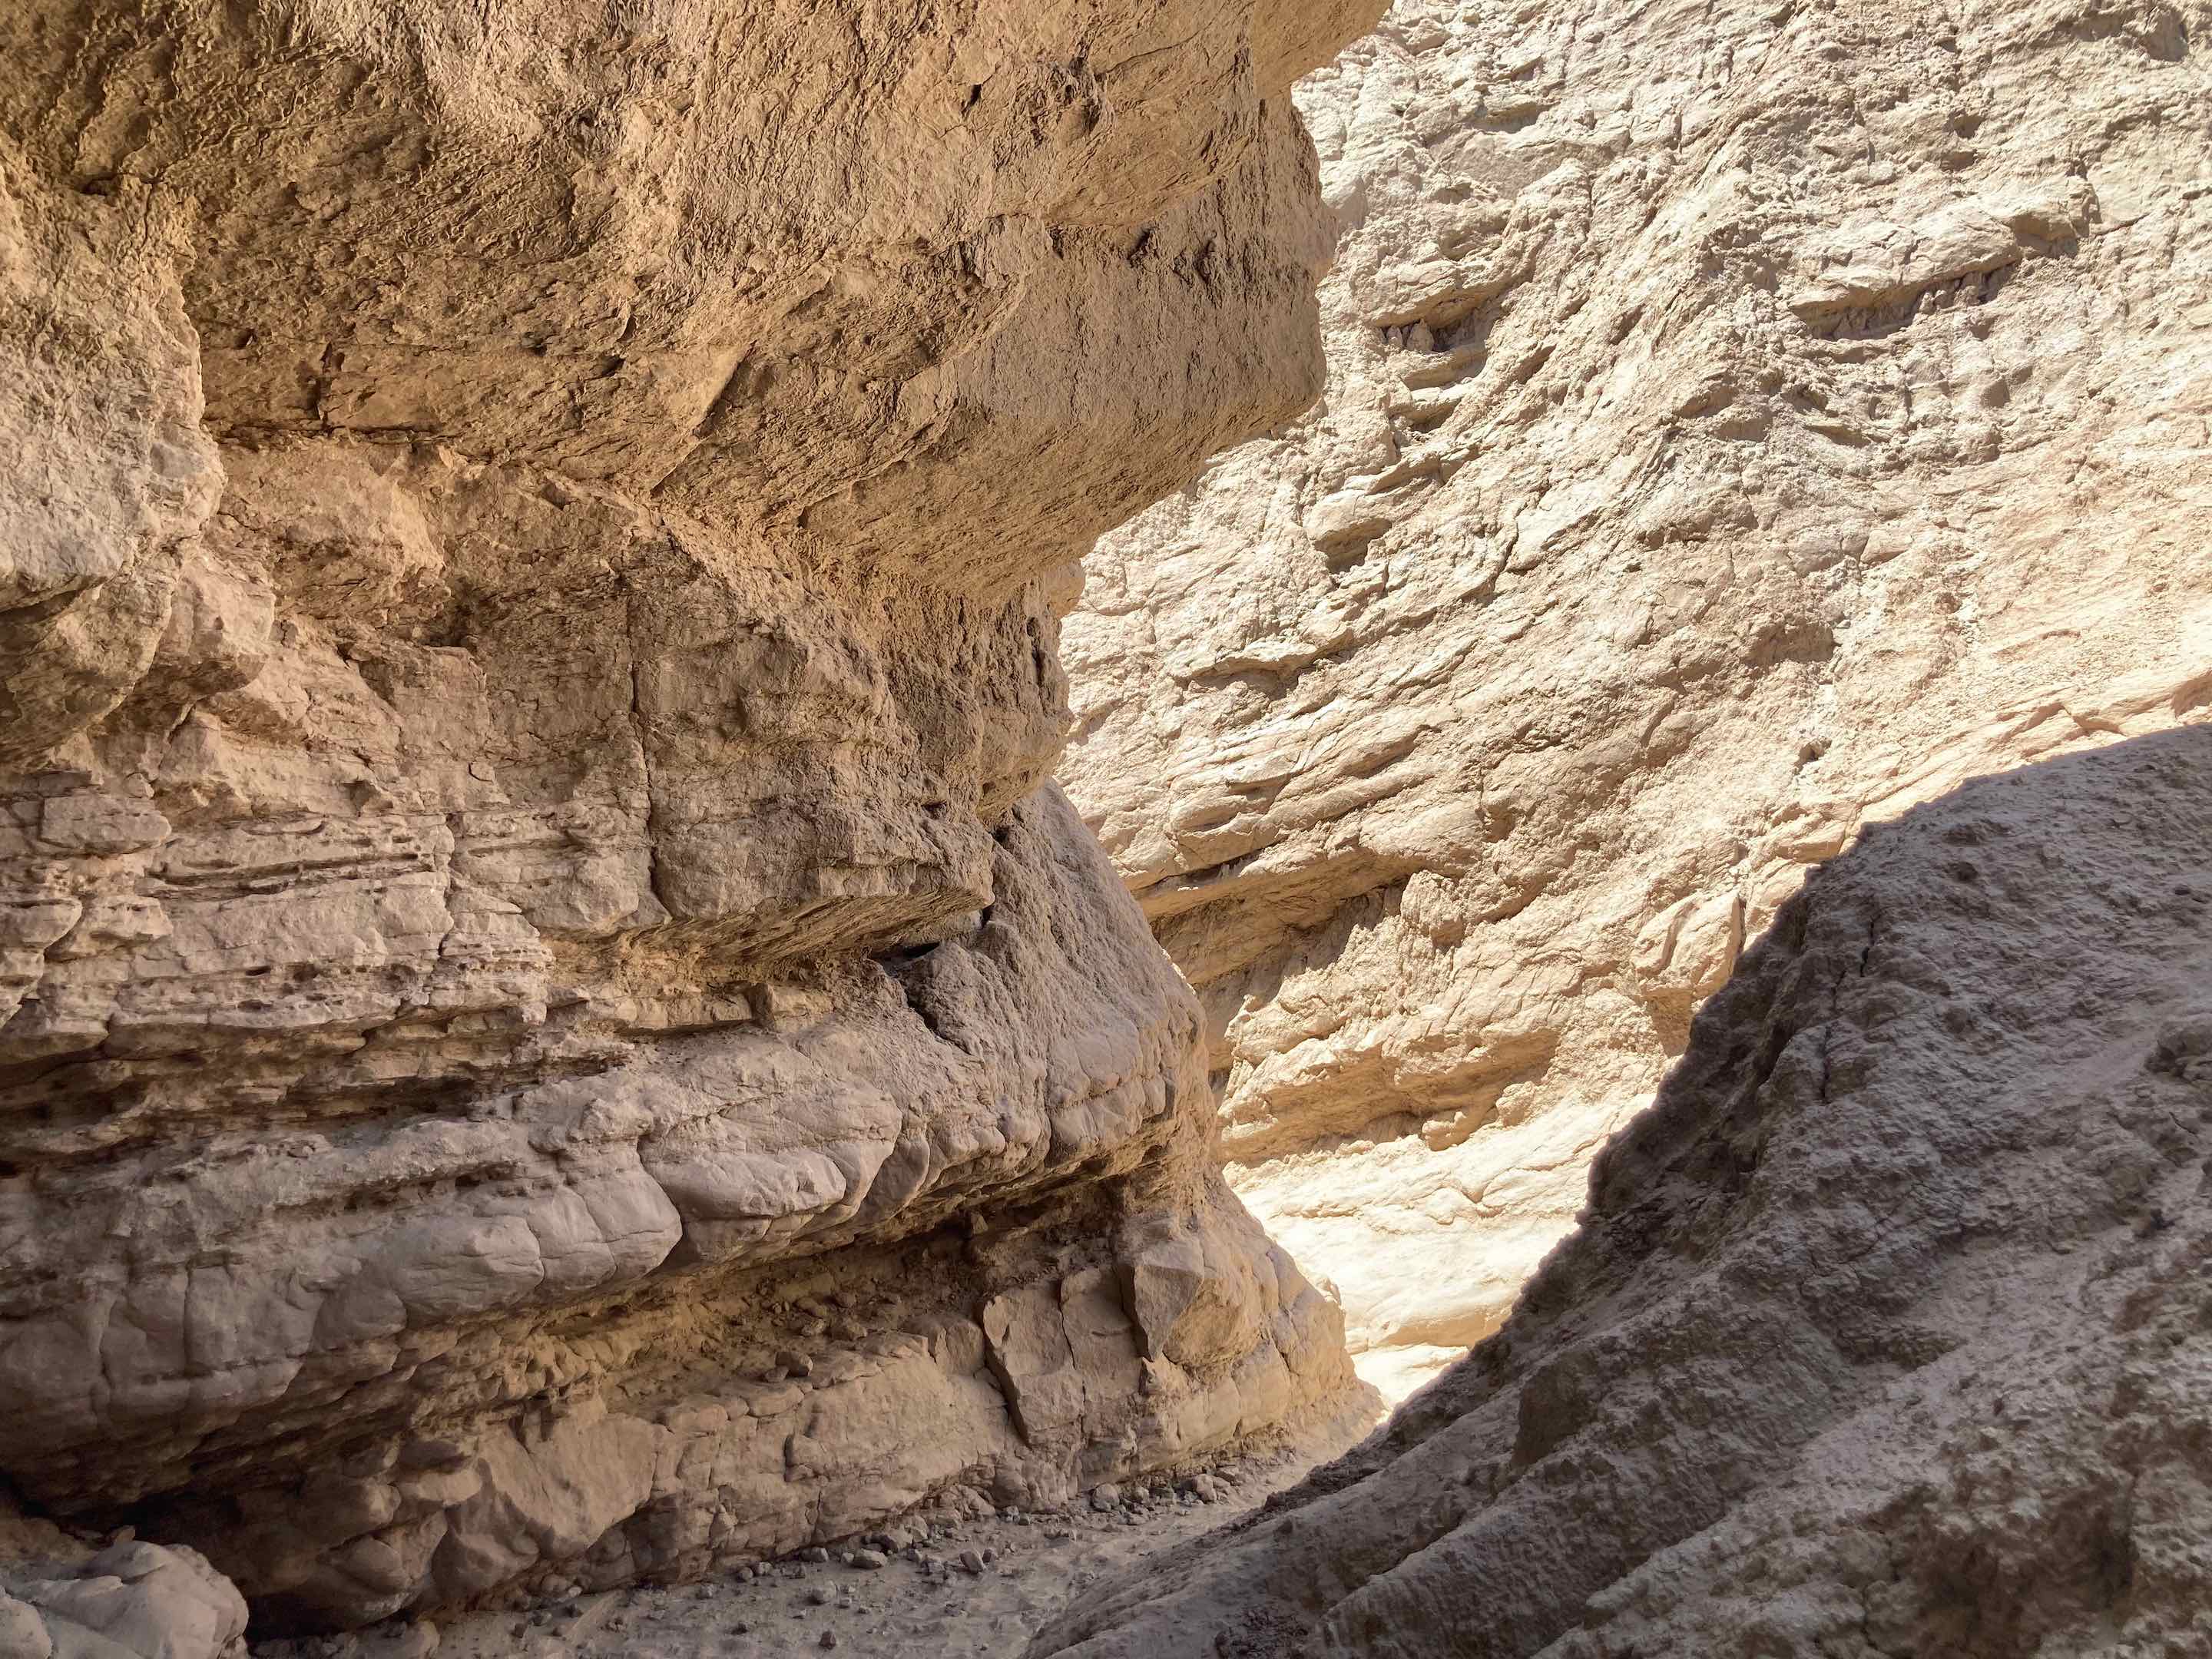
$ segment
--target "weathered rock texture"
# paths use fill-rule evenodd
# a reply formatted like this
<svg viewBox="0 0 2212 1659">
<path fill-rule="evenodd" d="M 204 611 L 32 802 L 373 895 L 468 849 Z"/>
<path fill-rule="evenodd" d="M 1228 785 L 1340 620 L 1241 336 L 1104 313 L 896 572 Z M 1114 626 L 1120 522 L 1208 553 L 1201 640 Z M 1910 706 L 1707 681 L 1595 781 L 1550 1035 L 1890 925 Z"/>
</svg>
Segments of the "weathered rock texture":
<svg viewBox="0 0 2212 1659">
<path fill-rule="evenodd" d="M 1035 1650 L 1095 1659 L 1308 1653 L 1584 1659 L 1730 1652 L 1790 1659 L 2200 1652 L 2212 1643 L 2212 1455 L 2204 1387 L 2212 1343 L 2212 731 L 2174 732 L 1984 781 L 1866 834 L 1859 848 L 1814 874 L 1703 1011 L 1656 1104 L 1600 1155 L 1582 1228 L 1547 1261 L 1503 1329 L 1404 1407 L 1389 1427 L 1238 1533 L 1217 1536 L 1073 1613 Z"/>
<path fill-rule="evenodd" d="M 1316 414 L 1219 462 L 1196 489 L 1104 539 L 1065 640 L 1081 732 L 1061 774 L 1206 1006 L 1235 1187 L 1307 1268 L 1334 1279 L 1367 1374 L 1401 1382 L 1490 1331 L 1580 1202 L 1590 1154 L 1654 1087 L 1691 1014 L 1813 865 L 1875 821 L 1977 774 L 2205 714 L 2212 672 L 2212 7 L 2148 0 L 1778 6 L 1741 0 L 1538 7 L 1401 0 L 1380 32 L 1298 89 L 1346 234 L 1322 293 L 1331 380 Z"/>
<path fill-rule="evenodd" d="M 237 1589 L 188 1547 L 166 1547 L 125 1537 L 100 1550 L 88 1548 L 52 1525 L 26 1519 L 0 1501 L 0 1654 L 9 1659 L 244 1659 L 247 1607 Z"/>
<path fill-rule="evenodd" d="M 834 1537 L 955 1482 L 1014 1499 L 1197 1456 L 1340 1403 L 1350 1384 L 1335 1315 L 1253 1225 L 1214 1173 L 1198 1012 L 1049 776 L 1065 726 L 1055 624 L 1089 540 L 1188 476 L 1206 453 L 1291 416 L 1320 385 L 1312 283 L 1329 246 L 1312 150 L 1283 89 L 1373 18 L 1364 1 L 757 5 L 430 0 L 18 0 L 0 13 L 0 1472 L 46 1512 L 199 1545 L 276 1622 L 351 1623 L 559 1572 L 603 1583 Z"/>
</svg>

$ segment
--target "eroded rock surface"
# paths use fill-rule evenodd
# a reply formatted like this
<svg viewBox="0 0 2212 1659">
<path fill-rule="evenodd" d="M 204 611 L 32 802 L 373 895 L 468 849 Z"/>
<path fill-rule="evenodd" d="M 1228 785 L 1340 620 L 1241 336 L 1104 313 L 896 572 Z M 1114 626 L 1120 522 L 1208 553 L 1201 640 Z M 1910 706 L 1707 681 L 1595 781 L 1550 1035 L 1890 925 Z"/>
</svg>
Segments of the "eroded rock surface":
<svg viewBox="0 0 2212 1659">
<path fill-rule="evenodd" d="M 97 1547 L 40 1518 L 27 1516 L 0 1492 L 0 1655 L 8 1659 L 244 1659 L 247 1607 L 235 1587 L 189 1547 L 165 1547 L 139 1540 L 125 1530 Z"/>
<path fill-rule="evenodd" d="M 243 1659 L 247 1607 L 235 1587 L 188 1547 L 166 1547 L 133 1540 L 112 1546 L 73 1564 L 33 1560 L 0 1568 L 0 1650 L 13 1659 Z"/>
<path fill-rule="evenodd" d="M 2200 1428 L 2212 1343 L 2212 732 L 2191 728 L 1983 780 L 1865 834 L 1858 848 L 1814 873 L 1701 1012 L 1655 1104 L 1600 1155 L 1581 1227 L 1547 1261 L 1503 1329 L 1403 1407 L 1388 1428 L 1249 1522 L 1091 1598 L 1038 1641 L 1038 1656 L 1553 1656 L 1558 1659 L 1753 1651 L 1784 1658 L 2197 1652 L 2212 1641 L 2212 1446 Z"/>
<path fill-rule="evenodd" d="M 1363 1371 L 1399 1387 L 1491 1331 L 1581 1201 L 1589 1157 L 1654 1088 L 1693 1010 L 1813 866 L 1876 821 L 1976 775 L 2204 715 L 2212 696 L 2212 9 L 2162 0 L 1778 7 L 1747 3 L 1519 7 L 1401 0 L 1379 32 L 1298 88 L 1346 234 L 1322 294 L 1331 379 L 1320 408 L 1104 540 L 1065 637 L 1080 733 L 1061 774 L 1206 1005 L 1233 1183 L 1279 1240 L 1340 1288 Z"/>
<path fill-rule="evenodd" d="M 1329 245 L 1311 148 L 1283 89 L 1373 18 L 1360 2 L 927 7 L 378 3 L 122 5 L 30 0 L 0 18 L 0 1471 L 45 1511 L 200 1546 L 276 1625 L 349 1625 L 559 1574 L 600 1585 L 833 1538 L 957 1484 L 1019 1502 L 1260 1438 L 1347 1398 L 1339 1319 L 1229 1196 L 1212 1168 L 1198 1012 L 1049 776 L 1066 721 L 1055 633 L 1083 546 L 1218 447 L 1292 415 L 1320 383 L 1312 284 Z"/>
</svg>

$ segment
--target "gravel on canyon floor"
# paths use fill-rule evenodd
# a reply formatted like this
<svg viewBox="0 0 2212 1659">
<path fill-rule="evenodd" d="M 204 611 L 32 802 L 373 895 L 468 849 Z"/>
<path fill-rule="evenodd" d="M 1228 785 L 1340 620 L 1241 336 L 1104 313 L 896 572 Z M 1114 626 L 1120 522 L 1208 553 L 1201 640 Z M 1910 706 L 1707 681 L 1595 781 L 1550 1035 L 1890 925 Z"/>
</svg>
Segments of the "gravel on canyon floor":
<svg viewBox="0 0 2212 1659">
<path fill-rule="evenodd" d="M 735 1659 L 830 1650 L 855 1659 L 927 1652 L 948 1656 L 1018 1656 L 1034 1632 L 1077 1590 L 1144 1556 L 1231 1521 L 1301 1477 L 1317 1460 L 1311 1450 L 1247 1459 L 1194 1478 L 1103 1486 L 1062 1509 L 1030 1512 L 1009 1509 L 964 1516 L 927 1510 L 877 1534 L 716 1574 L 704 1581 L 535 1598 L 514 1607 L 474 1611 L 444 1620 L 397 1620 L 347 1635 L 256 1644 L 254 1659 L 658 1659 L 712 1654 Z"/>
</svg>

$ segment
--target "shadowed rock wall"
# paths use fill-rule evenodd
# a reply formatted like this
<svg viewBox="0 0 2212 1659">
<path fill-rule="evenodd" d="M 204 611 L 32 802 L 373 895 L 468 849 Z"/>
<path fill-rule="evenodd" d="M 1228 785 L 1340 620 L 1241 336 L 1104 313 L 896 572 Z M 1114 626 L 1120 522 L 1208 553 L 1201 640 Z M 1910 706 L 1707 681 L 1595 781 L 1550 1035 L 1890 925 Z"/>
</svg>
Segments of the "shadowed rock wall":
<svg viewBox="0 0 2212 1659">
<path fill-rule="evenodd" d="M 1865 834 L 1859 847 L 1814 874 L 1702 1011 L 1656 1103 L 1597 1158 L 1582 1224 L 1546 1261 L 1502 1329 L 1404 1407 L 1384 1431 L 1235 1532 L 1203 1540 L 1082 1601 L 1031 1650 L 1073 1659 L 1318 1654 L 1582 1659 L 1746 1651 L 1785 1658 L 2194 1652 L 2212 1640 L 2212 1445 L 2201 1427 L 2212 1332 L 2204 1271 L 2212 1240 L 2212 731 L 2191 728 L 1984 779 Z"/>
</svg>

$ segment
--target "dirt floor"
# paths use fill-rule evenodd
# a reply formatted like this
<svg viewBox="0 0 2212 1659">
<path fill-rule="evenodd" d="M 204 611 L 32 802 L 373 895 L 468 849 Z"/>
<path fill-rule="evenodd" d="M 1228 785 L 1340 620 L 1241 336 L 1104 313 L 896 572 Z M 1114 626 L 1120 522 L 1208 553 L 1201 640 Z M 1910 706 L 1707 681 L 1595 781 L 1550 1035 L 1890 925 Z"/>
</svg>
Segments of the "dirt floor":
<svg viewBox="0 0 2212 1659">
<path fill-rule="evenodd" d="M 850 1659 L 981 1656 L 1018 1659 L 1033 1632 L 1076 1591 L 1152 1553 L 1231 1521 L 1303 1475 L 1317 1459 L 1310 1449 L 1231 1464 L 1194 1481 L 1108 1489 L 1065 1510 L 968 1516 L 915 1516 L 883 1534 L 696 1583 L 559 1596 L 510 1611 L 469 1613 L 439 1627 L 426 1620 L 396 1622 L 350 1636 L 257 1644 L 256 1659 L 757 1659 L 833 1650 Z"/>
</svg>

